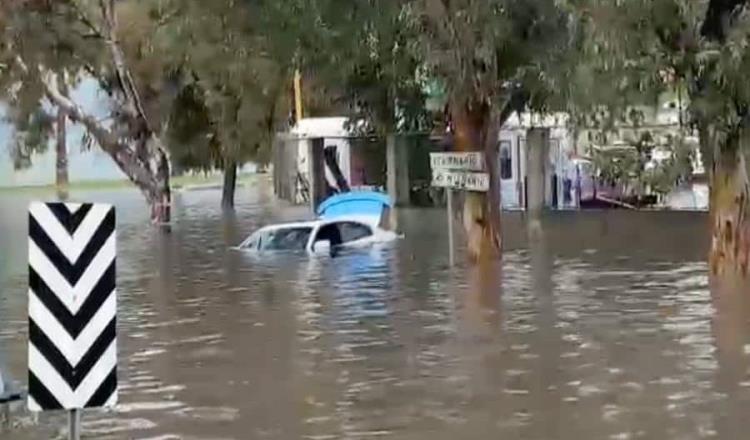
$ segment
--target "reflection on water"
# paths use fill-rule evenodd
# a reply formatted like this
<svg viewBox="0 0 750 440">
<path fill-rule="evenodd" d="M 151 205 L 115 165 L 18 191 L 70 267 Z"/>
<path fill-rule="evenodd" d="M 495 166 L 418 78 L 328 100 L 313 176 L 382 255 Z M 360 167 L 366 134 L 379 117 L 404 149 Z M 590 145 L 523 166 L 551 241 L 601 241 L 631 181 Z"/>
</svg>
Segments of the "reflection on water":
<svg viewBox="0 0 750 440">
<path fill-rule="evenodd" d="M 83 430 L 94 439 L 476 439 L 499 438 L 548 439 L 657 439 L 744 438 L 743 420 L 750 411 L 750 299 L 709 293 L 705 264 L 704 217 L 692 214 L 626 213 L 560 213 L 547 220 L 543 240 L 527 242 L 522 218 L 512 213 L 506 221 L 507 251 L 503 264 L 484 269 L 448 268 L 443 211 L 419 210 L 401 212 L 406 238 L 388 248 L 348 253 L 337 258 L 276 257 L 265 261 L 228 249 L 261 224 L 301 216 L 305 210 L 278 206 L 264 189 L 241 191 L 236 215 L 224 217 L 218 207 L 217 191 L 184 193 L 176 202 L 177 219 L 171 234 L 158 234 L 150 228 L 138 194 L 126 192 L 83 194 L 78 197 L 114 202 L 118 205 L 119 257 L 120 405 L 115 412 L 86 411 Z M 5 197 L 0 215 L 0 348 L 16 378 L 24 379 L 26 350 L 25 199 Z M 63 415 L 42 415 L 38 422 L 18 411 L 15 430 L 0 437 L 23 440 L 56 438 L 63 424 Z"/>
</svg>

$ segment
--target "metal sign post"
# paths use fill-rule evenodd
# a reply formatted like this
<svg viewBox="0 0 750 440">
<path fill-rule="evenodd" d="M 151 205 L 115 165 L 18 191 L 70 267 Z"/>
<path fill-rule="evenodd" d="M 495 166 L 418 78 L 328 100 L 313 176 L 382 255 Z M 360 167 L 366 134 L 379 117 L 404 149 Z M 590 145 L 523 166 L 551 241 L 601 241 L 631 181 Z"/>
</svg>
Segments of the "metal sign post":
<svg viewBox="0 0 750 440">
<path fill-rule="evenodd" d="M 80 440 L 80 411 L 77 409 L 73 409 L 69 411 L 69 440 Z"/>
<path fill-rule="evenodd" d="M 455 263 L 455 254 L 454 231 L 454 220 L 453 197 L 453 191 L 451 188 L 447 188 L 447 214 L 448 228 L 449 250 L 449 262 L 451 267 L 453 267 Z"/>
<path fill-rule="evenodd" d="M 455 189 L 467 191 L 482 192 L 488 192 L 490 187 L 489 174 L 484 172 L 485 168 L 484 155 L 480 152 L 471 152 L 467 153 L 431 153 L 432 186 L 445 188 L 447 192 L 447 210 L 449 253 L 449 260 L 451 267 L 455 264 L 454 214 L 453 199 Z"/>
</svg>

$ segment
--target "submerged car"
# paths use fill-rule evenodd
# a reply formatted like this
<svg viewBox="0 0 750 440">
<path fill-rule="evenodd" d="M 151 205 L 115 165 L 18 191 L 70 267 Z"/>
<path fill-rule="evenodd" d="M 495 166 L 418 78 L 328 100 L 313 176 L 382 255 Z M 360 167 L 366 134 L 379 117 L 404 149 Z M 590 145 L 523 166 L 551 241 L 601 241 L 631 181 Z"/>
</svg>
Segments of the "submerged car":
<svg viewBox="0 0 750 440">
<path fill-rule="evenodd" d="M 391 204 L 390 199 L 383 193 L 369 192 L 352 192 L 333 196 L 321 204 L 317 211 L 318 216 L 315 220 L 278 224 L 264 227 L 250 235 L 238 248 L 253 252 L 292 252 L 323 253 L 343 248 L 362 247 L 392 241 L 397 238 L 397 234 L 388 229 Z"/>
</svg>

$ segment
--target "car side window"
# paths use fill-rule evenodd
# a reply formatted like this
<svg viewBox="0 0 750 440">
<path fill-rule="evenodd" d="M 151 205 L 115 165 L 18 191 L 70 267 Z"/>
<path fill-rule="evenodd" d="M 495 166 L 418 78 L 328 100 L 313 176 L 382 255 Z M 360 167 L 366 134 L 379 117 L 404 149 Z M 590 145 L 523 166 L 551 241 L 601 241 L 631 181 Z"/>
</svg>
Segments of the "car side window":
<svg viewBox="0 0 750 440">
<path fill-rule="evenodd" d="M 312 229 L 307 227 L 300 227 L 298 228 L 287 228 L 270 231 L 261 237 L 259 245 L 262 250 L 273 251 L 304 250 L 312 232 Z"/>
<path fill-rule="evenodd" d="M 253 250 L 258 250 L 259 246 L 260 239 L 262 235 L 262 231 L 258 231 L 247 238 L 244 242 L 240 244 L 240 249 Z"/>
<path fill-rule="evenodd" d="M 245 249 L 254 250 L 258 250 L 259 238 L 256 236 L 245 243 L 244 247 Z"/>
<path fill-rule="evenodd" d="M 363 239 L 373 235 L 372 229 L 366 225 L 354 222 L 343 222 L 337 224 L 341 234 L 342 242 L 347 243 Z"/>
</svg>

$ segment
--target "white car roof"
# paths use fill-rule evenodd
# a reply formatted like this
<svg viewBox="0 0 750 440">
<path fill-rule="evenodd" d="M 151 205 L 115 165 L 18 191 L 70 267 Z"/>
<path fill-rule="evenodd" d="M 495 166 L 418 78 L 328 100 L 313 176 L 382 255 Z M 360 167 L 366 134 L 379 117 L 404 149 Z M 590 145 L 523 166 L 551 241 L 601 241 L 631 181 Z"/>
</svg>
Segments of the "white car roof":
<svg viewBox="0 0 750 440">
<path fill-rule="evenodd" d="M 322 222 L 319 220 L 314 220 L 312 221 L 305 221 L 291 222 L 269 225 L 263 227 L 257 230 L 260 231 L 269 231 L 281 229 L 294 228 L 301 228 L 305 227 L 314 228 Z"/>
<path fill-rule="evenodd" d="M 355 222 L 364 224 L 374 228 L 378 228 L 378 219 L 372 216 L 343 216 L 325 220 L 319 219 L 306 221 L 302 221 L 282 223 L 264 226 L 257 231 L 260 232 L 273 231 L 281 229 L 300 228 L 308 227 L 313 229 L 319 225 L 342 222 Z"/>
</svg>

